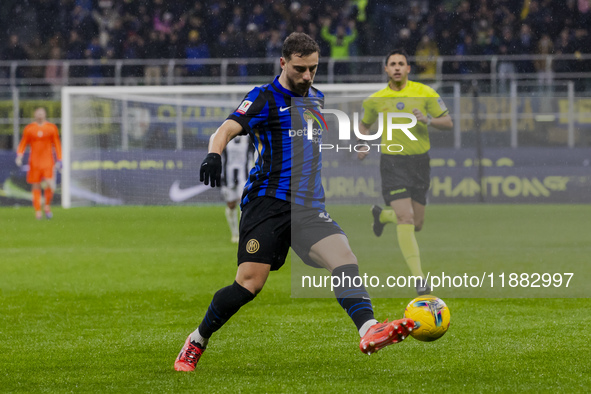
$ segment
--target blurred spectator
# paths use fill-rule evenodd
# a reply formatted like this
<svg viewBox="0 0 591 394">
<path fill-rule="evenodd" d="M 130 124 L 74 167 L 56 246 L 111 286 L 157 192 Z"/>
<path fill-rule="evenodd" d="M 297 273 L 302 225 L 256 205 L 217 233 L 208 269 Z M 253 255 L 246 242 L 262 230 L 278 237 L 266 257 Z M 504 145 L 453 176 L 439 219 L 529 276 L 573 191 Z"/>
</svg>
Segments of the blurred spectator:
<svg viewBox="0 0 591 394">
<path fill-rule="evenodd" d="M 534 62 L 534 66 L 538 74 L 538 81 L 542 84 L 546 84 L 550 82 L 552 77 L 552 69 L 548 67 L 551 66 L 551 60 L 545 59 L 539 59 Z M 536 52 L 537 55 L 549 55 L 554 53 L 554 47 L 551 39 L 548 34 L 543 34 L 537 45 Z"/>
<path fill-rule="evenodd" d="M 21 46 L 19 36 L 15 34 L 10 35 L 8 44 L 3 52 L 3 60 L 26 60 L 28 57 L 25 49 Z"/>
<path fill-rule="evenodd" d="M 160 15 L 159 13 L 155 13 L 153 22 L 154 26 L 154 32 L 161 32 L 169 35 L 172 31 L 172 14 L 168 12 L 165 12 Z"/>
<path fill-rule="evenodd" d="M 62 58 L 61 49 L 58 47 L 52 47 L 50 51 L 50 59 L 46 66 L 45 71 L 44 77 L 46 82 L 51 85 L 61 85 L 63 82 L 63 64 L 57 60 Z"/>
<path fill-rule="evenodd" d="M 357 37 L 357 32 L 354 21 L 349 22 L 348 30 L 342 25 L 337 25 L 335 34 L 331 34 L 329 31 L 331 23 L 330 19 L 326 18 L 323 23 L 323 27 L 321 31 L 321 37 L 330 45 L 330 57 L 335 60 L 344 60 L 350 58 L 350 47 Z M 348 74 L 350 71 L 350 64 L 347 62 L 336 62 L 334 65 L 334 74 L 338 76 Z"/>
<path fill-rule="evenodd" d="M 248 24 L 254 24 L 258 31 L 265 31 L 267 27 L 267 19 L 264 14 L 263 8 L 260 4 L 256 4 L 252 10 L 249 16 L 248 20 Z"/>
<path fill-rule="evenodd" d="M 521 27 L 519 35 L 517 39 L 518 43 L 516 53 L 529 55 L 535 53 L 535 45 L 530 26 L 524 23 Z M 517 62 L 517 68 L 520 73 L 535 73 L 535 68 L 532 61 L 526 60 L 522 60 Z"/>
<path fill-rule="evenodd" d="M 591 53 L 591 37 L 587 29 L 581 28 L 577 28 L 574 33 L 574 41 L 575 53 L 580 53 L 578 54 L 584 53 L 586 54 Z"/>
<path fill-rule="evenodd" d="M 48 58 L 49 52 L 49 47 L 43 44 L 40 37 L 36 35 L 28 44 L 24 45 L 24 49 L 27 55 L 27 60 L 43 60 Z M 40 65 L 29 67 L 26 68 L 25 75 L 30 78 L 43 78 L 44 74 L 44 66 Z"/>
<path fill-rule="evenodd" d="M 418 4 L 419 3 L 411 3 L 410 10 L 410 12 L 407 17 L 407 21 L 409 22 L 413 22 L 417 25 L 421 23 L 424 17 Z"/>
<path fill-rule="evenodd" d="M 556 55 L 567 54 L 574 54 L 574 44 L 571 38 L 569 29 L 566 28 L 561 31 L 560 35 L 554 44 L 554 51 Z M 573 62 L 569 60 L 555 60 L 555 72 L 569 72 L 573 71 L 571 68 Z"/>
<path fill-rule="evenodd" d="M 187 45 L 185 49 L 186 59 L 188 60 L 199 59 L 206 59 L 210 57 L 210 52 L 208 47 L 205 43 L 200 40 L 198 31 L 193 30 L 189 34 L 188 41 Z M 202 64 L 190 63 L 186 65 L 187 76 L 201 76 L 205 75 L 206 70 L 206 66 Z"/>
<path fill-rule="evenodd" d="M 77 30 L 79 35 L 81 36 L 81 39 L 87 43 L 94 37 L 98 34 L 98 28 L 96 24 L 92 18 L 90 12 L 78 4 L 73 10 L 71 14 L 72 25 L 72 29 Z"/>
<path fill-rule="evenodd" d="M 168 53 L 166 40 L 166 36 L 164 32 L 158 32 L 154 30 L 150 34 L 146 47 L 145 54 L 145 59 L 162 59 L 167 57 Z M 147 64 L 144 69 L 144 81 L 145 85 L 161 85 L 161 78 L 162 66 L 158 64 Z"/>
<path fill-rule="evenodd" d="M 408 40 L 408 47 L 407 52 L 410 56 L 414 56 L 417 46 L 421 39 L 422 35 L 419 28 L 418 24 L 414 21 L 409 21 L 408 26 L 409 33 Z"/>
<path fill-rule="evenodd" d="M 86 48 L 85 44 L 76 30 L 71 31 L 69 40 L 67 46 L 66 58 L 70 60 L 82 60 L 84 56 L 84 52 Z M 80 78 L 85 76 L 84 66 L 79 65 L 70 65 L 69 70 L 70 75 L 75 78 Z"/>
<path fill-rule="evenodd" d="M 145 54 L 145 44 L 143 39 L 137 34 L 131 34 L 128 39 L 125 46 L 123 55 L 125 60 L 132 60 L 143 59 Z M 122 77 L 130 77 L 134 78 L 143 76 L 143 66 L 140 64 L 133 64 L 122 67 Z M 126 83 L 135 83 L 135 79 L 128 78 Z"/>
<path fill-rule="evenodd" d="M 222 32 L 219 37 L 216 43 L 214 51 L 214 56 L 218 58 L 226 58 L 237 57 L 241 50 L 238 45 L 239 44 L 236 40 L 235 36 L 230 34 L 230 32 Z"/>
<path fill-rule="evenodd" d="M 240 6 L 236 5 L 233 9 L 232 13 L 231 22 L 237 30 L 242 31 L 246 28 L 246 19 L 243 14 L 243 10 Z"/>
<path fill-rule="evenodd" d="M 410 31 L 409 29 L 405 27 L 400 30 L 398 35 L 398 39 L 394 42 L 393 46 L 399 48 L 404 48 L 410 56 L 410 52 L 414 52 L 415 48 L 411 48 L 412 42 L 410 39 Z"/>
<path fill-rule="evenodd" d="M 110 30 L 108 46 L 112 48 L 114 52 L 115 58 L 119 59 L 123 58 L 123 54 L 125 45 L 127 38 L 127 33 L 124 28 L 123 19 L 120 18 L 114 21 L 112 29 Z"/>
<path fill-rule="evenodd" d="M 321 31 L 321 37 L 330 44 L 330 57 L 334 59 L 345 59 L 349 57 L 349 50 L 351 43 L 357 38 L 357 32 L 353 21 L 349 26 L 349 33 L 345 28 L 345 27 L 339 24 L 336 29 L 336 33 L 331 35 L 330 30 L 331 20 L 327 18 L 323 22 L 323 27 Z"/>
<path fill-rule="evenodd" d="M 99 61 L 103 56 L 103 49 L 100 45 L 100 40 L 98 35 L 91 40 L 91 42 L 85 50 L 84 54 L 85 59 L 90 60 L 90 64 L 88 67 L 87 76 L 93 80 L 93 84 L 96 84 L 100 82 L 99 79 L 102 78 L 102 68 Z"/>
<path fill-rule="evenodd" d="M 277 59 L 282 56 L 282 51 L 283 41 L 279 31 L 277 30 L 272 30 L 270 37 L 266 44 L 266 57 L 273 58 Z"/>
<path fill-rule="evenodd" d="M 104 7 L 100 10 L 94 10 L 91 15 L 94 21 L 98 27 L 99 35 L 99 39 L 100 45 L 104 48 L 108 45 L 110 38 L 110 31 L 113 30 L 119 18 L 118 14 L 113 9 Z"/>
<path fill-rule="evenodd" d="M 35 8 L 36 14 L 36 23 L 38 31 L 42 33 L 44 37 L 50 37 L 54 35 L 58 28 L 58 26 L 56 23 L 59 13 L 59 9 L 57 6 L 57 0 L 37 0 L 30 5 Z"/>
<path fill-rule="evenodd" d="M 471 56 L 475 55 L 476 49 L 475 45 L 473 44 L 473 40 L 471 35 L 465 35 L 463 42 L 457 46 L 455 55 L 460 56 Z M 475 69 L 474 62 L 468 61 L 460 61 L 456 66 L 456 72 L 463 74 L 469 74 L 477 71 Z"/>
<path fill-rule="evenodd" d="M 418 76 L 420 80 L 434 79 L 436 74 L 436 59 L 439 55 L 439 51 L 436 44 L 432 41 L 428 35 L 424 35 L 417 47 L 416 52 L 416 57 L 421 57 L 424 59 L 417 60 L 416 63 L 418 70 Z"/>
</svg>

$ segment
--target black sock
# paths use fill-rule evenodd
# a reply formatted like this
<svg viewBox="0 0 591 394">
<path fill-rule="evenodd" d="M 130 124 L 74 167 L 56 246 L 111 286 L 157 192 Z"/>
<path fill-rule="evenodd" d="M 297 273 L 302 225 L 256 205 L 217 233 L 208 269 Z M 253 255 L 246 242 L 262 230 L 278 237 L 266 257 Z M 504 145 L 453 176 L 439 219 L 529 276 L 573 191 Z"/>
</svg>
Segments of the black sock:
<svg viewBox="0 0 591 394">
<path fill-rule="evenodd" d="M 255 295 L 235 281 L 232 285 L 223 288 L 216 292 L 203 320 L 199 326 L 199 334 L 205 338 L 210 338 L 213 333 L 221 328 L 241 307 L 254 299 Z"/>
<path fill-rule="evenodd" d="M 374 319 L 374 313 L 370 298 L 363 284 L 362 279 L 359 275 L 358 265 L 354 264 L 350 264 L 335 268 L 332 273 L 333 281 L 333 285 L 340 284 L 334 287 L 334 292 L 338 302 L 345 310 L 356 326 L 358 330 L 369 320 Z M 339 277 L 338 281 L 333 277 Z"/>
</svg>

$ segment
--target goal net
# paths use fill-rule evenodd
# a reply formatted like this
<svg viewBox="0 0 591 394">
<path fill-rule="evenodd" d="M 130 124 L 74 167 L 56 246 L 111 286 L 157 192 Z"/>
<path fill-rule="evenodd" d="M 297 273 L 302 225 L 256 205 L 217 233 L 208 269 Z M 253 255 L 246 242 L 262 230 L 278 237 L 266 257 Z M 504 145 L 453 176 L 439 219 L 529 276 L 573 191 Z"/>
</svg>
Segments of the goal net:
<svg viewBox="0 0 591 394">
<path fill-rule="evenodd" d="M 206 154 L 209 137 L 237 107 L 245 95 L 253 86 L 219 86 L 121 87 L 63 87 L 62 92 L 62 133 L 63 147 L 62 206 L 69 207 L 97 204 L 104 205 L 158 205 L 220 201 L 219 191 L 202 185 L 199 181 L 199 167 Z M 346 85 L 334 84 L 318 87 L 335 98 L 351 95 L 362 97 L 383 88 L 383 84 L 362 84 Z M 335 178 L 333 182 L 339 190 L 364 186 L 349 185 L 351 173 L 345 178 Z M 336 167 L 329 163 L 328 167 Z"/>
</svg>

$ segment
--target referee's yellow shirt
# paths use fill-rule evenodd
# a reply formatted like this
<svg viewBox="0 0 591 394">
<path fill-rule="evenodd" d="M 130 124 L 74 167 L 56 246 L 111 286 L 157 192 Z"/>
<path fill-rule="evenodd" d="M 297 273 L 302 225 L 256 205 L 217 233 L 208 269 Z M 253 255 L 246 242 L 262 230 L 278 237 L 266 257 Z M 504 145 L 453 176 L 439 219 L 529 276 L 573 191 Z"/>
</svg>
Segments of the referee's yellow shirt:
<svg viewBox="0 0 591 394">
<path fill-rule="evenodd" d="M 430 143 L 427 125 L 421 122 L 417 122 L 416 126 L 408 129 L 418 140 L 413 142 L 400 128 L 392 131 L 392 139 L 388 141 L 387 126 L 388 118 L 387 113 L 407 113 L 412 114 L 413 109 L 418 109 L 425 115 L 429 114 L 434 118 L 441 117 L 449 112 L 443 101 L 435 90 L 428 86 L 417 82 L 407 81 L 406 87 L 399 91 L 394 91 L 389 86 L 373 94 L 363 102 L 364 113 L 362 122 L 367 125 L 371 125 L 378 119 L 379 113 L 383 114 L 382 146 L 380 150 L 382 154 L 413 155 L 422 154 L 428 152 L 430 148 Z M 410 123 L 411 119 L 393 117 L 392 123 L 404 124 Z M 400 151 L 397 145 L 402 145 L 403 149 Z"/>
</svg>

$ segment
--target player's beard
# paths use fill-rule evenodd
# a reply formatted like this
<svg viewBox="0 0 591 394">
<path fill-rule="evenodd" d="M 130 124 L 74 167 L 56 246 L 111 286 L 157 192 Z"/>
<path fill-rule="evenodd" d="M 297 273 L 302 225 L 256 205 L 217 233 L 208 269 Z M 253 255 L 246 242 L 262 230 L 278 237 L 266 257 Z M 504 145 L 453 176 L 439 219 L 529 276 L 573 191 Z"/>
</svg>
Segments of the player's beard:
<svg viewBox="0 0 591 394">
<path fill-rule="evenodd" d="M 295 81 L 291 80 L 290 79 L 291 90 L 303 96 L 305 96 L 308 91 L 308 90 L 312 85 L 312 81 L 308 82 L 304 82 L 296 83 Z"/>
</svg>

